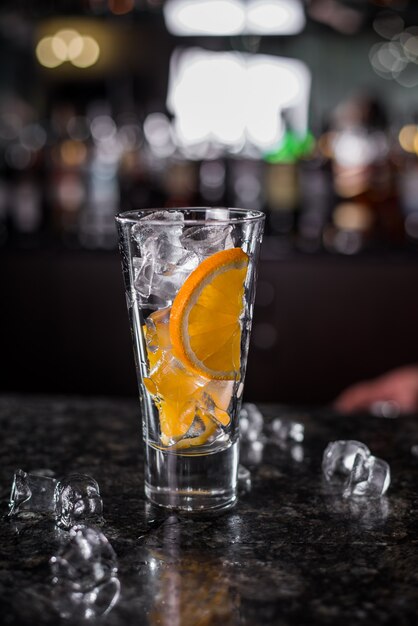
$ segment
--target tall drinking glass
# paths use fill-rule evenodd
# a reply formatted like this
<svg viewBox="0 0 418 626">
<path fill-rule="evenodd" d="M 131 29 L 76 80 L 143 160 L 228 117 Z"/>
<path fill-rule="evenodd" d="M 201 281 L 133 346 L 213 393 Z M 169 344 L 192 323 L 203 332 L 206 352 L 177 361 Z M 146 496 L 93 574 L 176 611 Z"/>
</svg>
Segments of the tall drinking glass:
<svg viewBox="0 0 418 626">
<path fill-rule="evenodd" d="M 132 211 L 119 214 L 116 218 L 135 356 L 141 406 L 145 449 L 145 494 L 156 505 L 192 512 L 230 508 L 237 500 L 238 437 L 239 433 L 238 415 L 242 397 L 256 285 L 256 269 L 264 223 L 264 214 L 253 209 L 195 208 Z"/>
</svg>

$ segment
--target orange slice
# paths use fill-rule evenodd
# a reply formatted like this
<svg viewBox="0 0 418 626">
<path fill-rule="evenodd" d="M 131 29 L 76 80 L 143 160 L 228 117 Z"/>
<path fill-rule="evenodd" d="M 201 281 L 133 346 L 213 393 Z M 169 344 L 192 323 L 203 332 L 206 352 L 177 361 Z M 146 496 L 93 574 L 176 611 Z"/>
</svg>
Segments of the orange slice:
<svg viewBox="0 0 418 626">
<path fill-rule="evenodd" d="M 224 380 L 234 380 L 239 376 L 240 366 L 241 327 L 240 322 L 244 304 L 244 285 L 249 259 L 241 248 L 233 248 L 215 253 L 203 261 L 199 265 L 189 276 L 177 294 L 172 306 L 169 325 L 170 337 L 174 355 L 188 368 L 196 373 L 209 379 Z"/>
</svg>

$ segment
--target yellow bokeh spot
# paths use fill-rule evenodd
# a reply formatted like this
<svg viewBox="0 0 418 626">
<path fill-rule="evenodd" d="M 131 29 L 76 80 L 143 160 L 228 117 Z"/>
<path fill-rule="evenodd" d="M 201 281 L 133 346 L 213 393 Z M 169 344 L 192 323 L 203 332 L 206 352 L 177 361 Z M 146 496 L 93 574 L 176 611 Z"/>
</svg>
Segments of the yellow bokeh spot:
<svg viewBox="0 0 418 626">
<path fill-rule="evenodd" d="M 55 54 L 52 44 L 53 40 L 53 37 L 43 37 L 39 42 L 36 48 L 36 55 L 39 63 L 43 66 L 47 68 L 54 68 L 58 66 L 62 63 L 61 59 Z"/>
<path fill-rule="evenodd" d="M 85 160 L 87 155 L 87 151 L 86 147 L 83 143 L 79 141 L 69 140 L 65 140 L 61 145 L 60 152 L 62 161 L 66 166 L 71 167 L 75 167 L 81 165 Z"/>
<path fill-rule="evenodd" d="M 71 62 L 77 67 L 82 68 L 86 68 L 91 66 L 95 64 L 99 58 L 100 54 L 100 49 L 98 44 L 96 40 L 89 36 L 82 36 L 83 45 L 78 55 L 71 59 Z"/>
<path fill-rule="evenodd" d="M 71 62 L 75 59 L 82 53 L 84 45 L 84 39 L 81 35 L 76 35 L 68 45 L 68 58 Z"/>
<path fill-rule="evenodd" d="M 412 153 L 416 152 L 417 140 L 418 129 L 416 125 L 406 125 L 400 130 L 399 137 L 399 143 L 404 151 Z"/>
<path fill-rule="evenodd" d="M 42 66 L 49 68 L 55 68 L 67 61 L 79 68 L 86 68 L 95 64 L 99 58 L 100 54 L 100 48 L 96 40 L 90 36 L 83 36 L 74 29 L 62 29 L 52 36 L 48 36 L 41 39 L 36 48 L 36 55 L 39 62 Z"/>
<path fill-rule="evenodd" d="M 70 29 L 62 29 L 55 34 L 52 39 L 52 47 L 55 54 L 62 62 L 66 61 L 70 58 L 69 55 L 69 48 L 74 40 L 81 39 L 80 35 L 76 30 Z"/>
<path fill-rule="evenodd" d="M 52 50 L 57 59 L 63 62 L 67 60 L 67 46 L 66 42 L 57 35 L 52 37 L 51 46 Z"/>
<path fill-rule="evenodd" d="M 56 33 L 55 37 L 62 40 L 63 43 L 68 47 L 73 40 L 78 37 L 80 37 L 80 34 L 74 29 L 61 29 Z"/>
</svg>

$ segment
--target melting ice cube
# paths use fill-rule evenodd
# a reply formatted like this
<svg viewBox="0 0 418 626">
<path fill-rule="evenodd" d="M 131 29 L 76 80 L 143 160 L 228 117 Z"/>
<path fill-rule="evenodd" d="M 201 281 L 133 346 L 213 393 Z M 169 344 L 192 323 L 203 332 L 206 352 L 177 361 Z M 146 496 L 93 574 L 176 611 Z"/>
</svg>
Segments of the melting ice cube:
<svg viewBox="0 0 418 626">
<path fill-rule="evenodd" d="M 161 224 L 156 225 L 152 222 L 166 222 L 165 230 L 169 235 L 173 241 L 178 241 L 183 229 L 184 219 L 183 212 L 175 210 L 172 211 L 166 210 L 160 211 L 153 211 L 143 217 L 133 226 L 132 234 L 141 249 L 143 246 L 150 237 L 161 232 Z"/>
<path fill-rule="evenodd" d="M 54 502 L 54 491 L 57 481 L 51 476 L 44 475 L 44 473 L 37 472 L 27 473 L 18 468 L 15 472 L 10 496 L 9 507 L 9 515 L 14 516 L 23 513 L 53 513 L 55 507 Z M 45 473 L 53 473 L 46 470 Z"/>
<path fill-rule="evenodd" d="M 152 235 L 145 240 L 142 246 L 142 256 L 133 258 L 134 280 L 134 287 L 138 303 L 143 306 L 148 304 L 151 297 L 155 299 L 158 306 L 169 306 L 187 277 L 197 266 L 199 262 L 198 256 L 182 247 L 178 238 L 172 237 L 165 231 Z"/>
<path fill-rule="evenodd" d="M 329 443 L 323 454 L 322 468 L 325 478 L 329 481 L 334 478 L 345 477 L 350 473 L 353 467 L 356 455 L 366 458 L 370 455 L 370 451 L 365 444 L 354 440 L 340 440 Z"/>
<path fill-rule="evenodd" d="M 101 497 L 98 484 L 94 478 L 84 474 L 71 474 L 56 484 L 54 495 L 55 505 L 55 519 L 58 526 L 67 530 L 76 524 L 82 521 L 92 520 L 98 522 L 102 520 L 103 504 Z"/>
<path fill-rule="evenodd" d="M 180 240 L 184 248 L 194 253 L 202 260 L 216 252 L 234 247 L 234 243 L 231 234 L 232 229 L 230 225 L 208 224 L 200 226 L 195 226 L 187 228 L 183 233 Z"/>
<path fill-rule="evenodd" d="M 364 496 L 371 498 L 378 498 L 385 494 L 390 484 L 390 468 L 387 462 L 372 455 L 366 445 L 357 441 L 336 441 L 329 444 L 324 452 L 322 466 L 325 477 L 329 482 L 335 478 L 340 478 L 342 493 L 343 497 Z"/>
<path fill-rule="evenodd" d="M 357 496 L 365 496 L 369 498 L 378 498 L 384 495 L 389 487 L 391 479 L 390 472 L 390 468 L 387 462 L 383 460 L 371 455 L 364 457 L 361 453 L 357 453 L 343 494 L 344 497 Z"/>
</svg>

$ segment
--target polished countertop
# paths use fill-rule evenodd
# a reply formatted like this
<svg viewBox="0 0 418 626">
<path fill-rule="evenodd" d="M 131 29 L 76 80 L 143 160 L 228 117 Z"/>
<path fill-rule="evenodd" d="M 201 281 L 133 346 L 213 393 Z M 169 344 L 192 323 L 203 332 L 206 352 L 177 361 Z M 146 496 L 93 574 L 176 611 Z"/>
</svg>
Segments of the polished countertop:
<svg viewBox="0 0 418 626">
<path fill-rule="evenodd" d="M 252 487 L 242 492 L 237 507 L 216 517 L 190 517 L 171 514 L 148 505 L 144 499 L 139 410 L 135 400 L 16 397 L 0 398 L 0 497 L 0 611 L 2 624 L 13 626 L 17 624 L 100 623 L 112 625 L 189 626 L 245 626 L 339 624 L 417 624 L 418 612 L 418 458 L 410 450 L 418 441 L 418 418 L 385 419 L 367 416 L 341 417 L 326 409 L 299 410 L 270 405 L 260 407 L 267 418 L 286 415 L 305 423 L 305 441 L 280 446 L 267 443 L 245 448 L 243 462 L 251 469 Z M 13 472 L 17 467 L 29 472 L 46 467 L 60 475 L 76 472 L 91 474 L 99 483 L 104 503 L 104 522 L 101 528 L 117 553 L 120 594 L 114 606 L 103 616 L 89 619 L 61 617 L 52 599 L 49 560 L 63 540 L 64 531 L 57 531 L 50 518 L 11 520 L 5 517 Z M 392 483 L 386 496 L 377 500 L 345 500 L 327 491 L 321 476 L 321 457 L 327 442 L 337 439 L 357 439 L 368 445 L 373 454 L 391 463 Z"/>
</svg>

